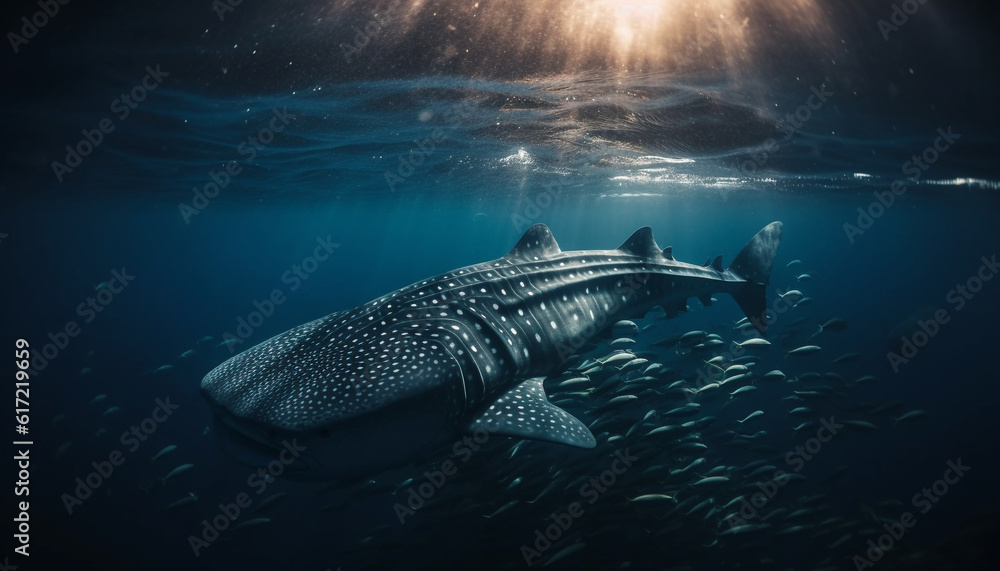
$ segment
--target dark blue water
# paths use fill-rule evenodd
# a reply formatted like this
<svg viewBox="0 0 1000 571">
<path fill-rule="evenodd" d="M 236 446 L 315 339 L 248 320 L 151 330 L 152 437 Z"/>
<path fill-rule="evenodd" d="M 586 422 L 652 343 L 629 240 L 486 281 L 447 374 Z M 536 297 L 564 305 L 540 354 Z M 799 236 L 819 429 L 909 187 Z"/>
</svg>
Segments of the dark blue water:
<svg viewBox="0 0 1000 571">
<path fill-rule="evenodd" d="M 5 269 L 3 343 L 30 342 L 30 484 L 15 484 L 17 445 L 5 461 L 3 553 L 13 565 L 30 568 L 157 569 L 524 568 L 524 547 L 576 501 L 585 511 L 532 565 L 577 545 L 551 566 L 603 569 L 849 569 L 906 510 L 916 521 L 874 565 L 878 568 L 979 568 L 996 533 L 996 325 L 1000 320 L 998 203 L 996 75 L 984 55 L 997 45 L 977 7 L 927 2 L 885 41 L 876 24 L 893 7 L 804 1 L 782 9 L 713 1 L 708 9 L 748 18 L 738 43 L 681 44 L 683 58 L 644 59 L 630 69 L 600 50 L 583 51 L 571 6 L 544 25 L 510 1 L 474 9 L 451 4 L 280 3 L 262 6 L 246 0 L 220 21 L 210 3 L 66 5 L 28 42 L 7 50 L 0 251 Z M 660 386 L 610 413 L 598 409 L 614 392 L 569 399 L 563 407 L 589 425 L 604 417 L 593 451 L 532 442 L 507 458 L 517 439 L 496 436 L 468 458 L 451 449 L 350 486 L 260 480 L 225 454 L 198 386 L 206 373 L 235 353 L 310 320 L 357 305 L 435 274 L 501 257 L 534 222 L 548 224 L 563 250 L 615 249 L 638 227 L 648 226 L 677 259 L 695 264 L 722 253 L 725 265 L 760 228 L 777 219 L 785 234 L 768 289 L 768 303 L 792 288 L 813 300 L 796 308 L 772 304 L 769 348 L 758 352 L 753 394 L 703 401 L 701 415 L 655 419 L 639 434 L 619 439 L 650 410 L 666 411 L 689 401 L 665 387 L 677 379 L 696 389 L 705 359 L 729 353 L 742 312 L 725 294 L 710 308 L 690 299 L 688 312 L 669 320 L 625 314 L 643 329 L 632 350 L 675 371 Z M 771 524 L 752 532 L 724 536 L 727 501 L 759 489 L 743 466 L 758 461 L 805 476 L 782 487 L 748 523 Z M 270 518 L 193 550 L 191 540 L 243 492 L 254 502 L 236 521 Z M 425 478 L 449 458 L 459 466 L 427 507 L 399 522 L 396 508 Z M 878 429 L 846 426 L 801 465 L 787 456 L 818 433 L 793 425 L 829 418 L 870 422 Z M 590 504 L 579 483 L 602 474 L 625 448 L 639 458 Z M 727 344 L 701 355 L 652 343 L 693 330 L 718 334 Z M 958 460 L 970 467 L 924 514 L 912 499 Z M 667 474 L 703 457 L 697 474 L 725 465 L 732 481 L 712 489 Z M 674 511 L 675 503 L 628 500 L 652 492 L 715 501 L 718 513 Z M 341 45 L 386 9 L 391 17 L 349 63 Z M 19 501 L 29 501 L 30 557 L 14 552 Z M 655 425 L 676 425 L 708 415 L 718 419 L 669 438 L 642 435 Z M 122 461 L 90 491 L 76 488 L 117 451 Z M 126 432 L 153 415 L 161 419 L 144 441 L 131 441 Z M 5 20 L 15 33 L 39 7 L 27 2 Z M 692 432 L 708 447 L 700 453 L 673 451 Z M 785 352 L 813 342 L 823 348 L 817 355 L 785 358 Z M 774 368 L 802 381 L 769 383 L 758 378 Z M 818 322 L 845 319 L 846 329 L 815 334 Z M 818 387 L 829 394 L 795 403 L 787 397 Z M 580 359 L 610 354 L 606 335 Z M 767 434 L 740 445 L 728 431 Z M 913 409 L 928 415 L 896 425 L 893 419 Z M 694 8 L 666 3 L 682 22 Z M 158 480 L 183 463 L 194 466 L 160 484 Z M 121 98 L 146 82 L 134 107 Z M 246 340 L 232 349 L 219 345 L 229 334 Z M 534 504 L 530 502 L 554 480 L 561 484 Z M 743 426 L 736 422 L 757 409 L 765 414 Z M 288 494 L 256 513 L 264 497 Z M 192 492 L 198 501 L 164 510 Z M 545 384 L 552 399 L 562 398 L 552 378 Z M 666 27 L 657 39 L 678 50 Z M 806 416 L 789 416 L 788 409 L 811 406 Z M 150 462 L 168 444 L 178 448 Z"/>
</svg>

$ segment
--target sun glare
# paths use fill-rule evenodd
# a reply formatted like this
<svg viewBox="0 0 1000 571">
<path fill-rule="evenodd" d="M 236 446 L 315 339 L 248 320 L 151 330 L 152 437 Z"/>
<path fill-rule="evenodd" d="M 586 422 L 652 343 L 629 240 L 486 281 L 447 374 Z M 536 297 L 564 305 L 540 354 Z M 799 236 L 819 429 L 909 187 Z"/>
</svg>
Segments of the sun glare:
<svg viewBox="0 0 1000 571">
<path fill-rule="evenodd" d="M 407 38 L 425 38 L 435 43 L 444 61 L 460 58 L 481 63 L 486 68 L 506 64 L 523 66 L 526 61 L 553 74 L 570 73 L 596 69 L 635 72 L 684 72 L 708 70 L 727 71 L 736 74 L 752 71 L 755 50 L 771 36 L 776 25 L 794 32 L 810 45 L 822 43 L 829 34 L 816 0 L 786 0 L 774 3 L 763 0 L 492 0 L 488 2 L 429 2 L 422 0 L 399 0 L 382 41 L 403 41 Z M 335 3 L 339 8 L 364 6 L 356 0 Z M 446 30 L 439 40 L 434 30 Z"/>
<path fill-rule="evenodd" d="M 592 9 L 599 14 L 608 14 L 610 23 L 617 49 L 627 53 L 637 49 L 641 49 L 641 41 L 665 26 L 663 20 L 666 15 L 669 2 L 652 0 L 593 0 L 589 3 L 594 5 Z"/>
</svg>

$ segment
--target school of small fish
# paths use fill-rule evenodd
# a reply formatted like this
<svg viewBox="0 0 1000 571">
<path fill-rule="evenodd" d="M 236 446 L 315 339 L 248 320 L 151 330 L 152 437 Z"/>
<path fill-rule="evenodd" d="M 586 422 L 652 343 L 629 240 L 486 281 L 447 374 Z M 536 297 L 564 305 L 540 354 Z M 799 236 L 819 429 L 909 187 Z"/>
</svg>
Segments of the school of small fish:
<svg viewBox="0 0 1000 571">
<path fill-rule="evenodd" d="M 475 537 L 467 563 L 489 554 L 490 568 L 519 569 L 526 565 L 602 568 L 688 568 L 713 551 L 713 560 L 763 569 L 790 569 L 768 546 L 783 537 L 816 554 L 814 570 L 831 571 L 850 567 L 850 558 L 901 511 L 898 500 L 860 503 L 837 497 L 838 485 L 855 477 L 852 465 L 822 459 L 828 446 L 831 459 L 850 455 L 851 439 L 880 438 L 930 415 L 901 402 L 865 399 L 866 388 L 880 383 L 864 350 L 831 353 L 822 348 L 834 335 L 843 347 L 848 321 L 834 316 L 817 322 L 799 314 L 812 299 L 801 291 L 822 278 L 800 271 L 797 259 L 786 266 L 793 289 L 777 293 L 786 310 L 777 315 L 766 340 L 744 319 L 680 333 L 684 318 L 668 321 L 659 307 L 634 321 L 623 319 L 608 327 L 607 334 L 567 359 L 562 373 L 543 379 L 550 401 L 586 422 L 598 443 L 590 450 L 489 435 L 483 440 L 456 442 L 422 465 L 403 467 L 348 485 L 288 488 L 256 498 L 247 515 L 226 533 L 304 517 L 302 510 L 283 512 L 285 500 L 306 493 L 312 514 L 344 533 L 357 533 L 355 548 L 337 555 L 380 568 L 407 556 L 408 545 L 438 545 L 444 535 Z M 193 531 L 200 520 L 216 513 L 219 499 L 193 489 L 196 465 L 175 459 L 186 449 L 182 442 L 146 452 L 149 483 L 138 486 L 166 513 L 190 512 Z M 175 375 L 175 367 L 208 354 L 218 363 L 229 355 L 226 345 L 207 335 L 169 362 L 146 371 L 156 377 Z M 360 530 L 337 519 L 356 505 L 384 505 L 385 523 Z M 109 391 L 92 396 L 88 404 L 105 423 L 124 413 Z M 577 502 L 584 511 L 543 542 L 539 537 Z M 700 325 L 707 326 L 713 309 L 694 303 Z M 55 449 L 57 460 L 70 454 L 75 443 L 68 439 Z M 451 462 L 456 472 L 437 479 L 444 462 Z M 65 413 L 52 418 L 53 426 L 66 421 Z M 80 377 L 93 377 L 92 368 L 83 368 Z M 109 431 L 101 427 L 94 437 L 105 438 Z"/>
</svg>

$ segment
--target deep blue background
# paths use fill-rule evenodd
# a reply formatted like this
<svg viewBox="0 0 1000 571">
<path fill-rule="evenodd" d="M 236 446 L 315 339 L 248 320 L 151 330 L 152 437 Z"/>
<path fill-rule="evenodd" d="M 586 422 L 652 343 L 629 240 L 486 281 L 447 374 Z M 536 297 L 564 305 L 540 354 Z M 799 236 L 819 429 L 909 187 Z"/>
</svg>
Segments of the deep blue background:
<svg viewBox="0 0 1000 571">
<path fill-rule="evenodd" d="M 214 345 L 276 287 L 288 298 L 251 336 L 251 344 L 323 315 L 351 307 L 428 276 L 503 255 L 522 234 L 524 218 L 548 224 L 564 250 L 615 248 L 637 228 L 648 225 L 679 260 L 697 263 L 721 253 L 727 264 L 754 233 L 773 219 L 784 221 L 784 239 L 768 293 L 797 286 L 816 301 L 779 317 L 771 335 L 789 331 L 793 319 L 807 318 L 793 344 L 810 335 L 815 322 L 838 316 L 850 322 L 847 331 L 821 335 L 822 356 L 791 363 L 775 345 L 760 370 L 821 371 L 835 355 L 858 350 L 864 358 L 842 369 L 846 378 L 875 373 L 880 379 L 817 412 L 838 414 L 860 401 L 900 400 L 931 413 L 924 421 L 894 428 L 888 415 L 871 418 L 882 430 L 838 436 L 803 472 L 810 480 L 798 494 L 831 492 L 830 503 L 847 509 L 891 498 L 904 501 L 942 475 L 946 460 L 960 458 L 973 469 L 903 540 L 895 557 L 951 537 L 977 513 L 996 522 L 996 324 L 1000 322 L 1000 280 L 991 281 L 959 312 L 945 298 L 999 250 L 995 64 L 986 63 L 998 40 L 974 4 L 931 2 L 886 45 L 872 24 L 889 6 L 821 3 L 846 48 L 812 60 L 772 37 L 754 85 L 725 83 L 709 73 L 678 78 L 655 72 L 633 79 L 649 98 L 594 107 L 560 100 L 561 94 L 613 98 L 616 77 L 591 70 L 555 80 L 516 81 L 547 73 L 544 62 L 450 62 L 408 57 L 437 42 L 438 27 L 378 52 L 362 67 L 341 67 L 334 40 L 367 12 L 353 5 L 327 35 L 295 37 L 314 4 L 256 5 L 247 0 L 222 28 L 205 2 L 69 4 L 17 57 L 5 49 L 0 232 L 4 344 L 23 337 L 39 348 L 68 321 L 96 286 L 122 267 L 137 278 L 32 381 L 32 560 L 10 559 L 25 569 L 72 562 L 82 568 L 207 568 L 353 569 L 383 556 L 405 567 L 429 567 L 453 560 L 483 567 L 472 555 L 483 544 L 517 563 L 517 550 L 556 502 L 499 529 L 478 515 L 397 525 L 389 493 L 371 495 L 343 511 L 316 511 L 337 496 L 280 480 L 268 489 L 290 494 L 272 513 L 272 523 L 215 545 L 195 560 L 185 542 L 217 505 L 246 490 L 249 471 L 225 457 L 213 433 L 201 435 L 212 415 L 197 390 L 202 377 L 230 353 Z M 107 105 L 157 61 L 173 74 L 62 185 L 48 167 L 79 134 L 109 114 Z M 59 497 L 116 447 L 120 433 L 146 417 L 163 396 L 182 406 L 74 515 L 67 515 Z M 933 141 L 936 129 L 952 125 L 963 138 L 852 245 L 842 229 L 898 176 L 901 164 Z M 738 166 L 779 130 L 782 110 L 793 110 L 822 81 L 837 94 L 759 173 L 741 172 Z M 790 387 L 769 385 L 720 413 L 721 424 L 765 409 L 760 425 L 779 454 L 796 445 L 782 399 Z M 947 307 L 953 317 L 926 348 L 894 375 L 885 358 L 894 331 L 931 307 Z M 656 328 L 657 337 L 703 328 L 727 336 L 740 311 L 727 296 Z M 394 193 L 385 187 L 384 172 L 439 125 L 448 138 Z M 245 169 L 203 212 L 185 223 L 177 207 L 231 159 Z M 251 164 L 236 146 L 285 106 L 296 118 Z M 341 245 L 297 291 L 290 292 L 280 277 L 326 237 Z M 820 566 L 827 554 L 776 535 L 763 550 L 788 568 Z M 740 552 L 705 549 L 700 560 L 656 561 L 664 567 L 735 568 Z M 393 549 L 350 552 L 372 527 L 383 524 Z M 138 488 L 186 461 L 196 467 L 151 496 Z M 196 509 L 160 513 L 158 508 L 192 490 L 201 497 Z M 566 184 L 550 206 L 533 210 L 545 187 L 558 179 Z M 762 455 L 713 449 L 717 461 L 740 465 Z M 255 60 L 231 43 L 264 42 L 269 57 Z M 815 279 L 801 285 L 784 265 L 795 258 Z M 851 468 L 833 489 L 817 481 L 841 464 Z M 470 101 L 469 115 L 455 127 L 443 118 Z M 147 459 L 168 443 L 180 449 L 151 467 Z M 4 500 L 11 500 L 13 465 L 2 468 Z M 629 553 L 591 554 L 596 569 Z M 465 480 L 447 493 L 471 495 L 479 483 Z M 546 448 L 553 465 L 579 456 Z M 521 96 L 538 105 L 504 109 Z M 13 550 L 5 527 L 0 559 Z M 644 161 L 648 156 L 689 159 L 694 162 Z M 74 444 L 60 459 L 54 453 L 67 440 Z M 168 373 L 147 374 L 164 363 L 175 365 Z M 123 409 L 117 416 L 100 416 L 112 404 Z M 109 396 L 100 406 L 88 403 L 99 392 Z M 489 468 L 498 456 L 474 460 Z M 594 135 L 619 129 L 619 138 Z"/>
</svg>

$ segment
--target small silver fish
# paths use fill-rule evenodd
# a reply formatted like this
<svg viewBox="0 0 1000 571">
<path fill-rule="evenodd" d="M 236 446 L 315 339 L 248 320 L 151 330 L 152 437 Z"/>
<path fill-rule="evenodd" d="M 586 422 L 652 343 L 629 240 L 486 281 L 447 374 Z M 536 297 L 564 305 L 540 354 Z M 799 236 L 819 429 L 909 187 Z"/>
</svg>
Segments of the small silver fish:
<svg viewBox="0 0 1000 571">
<path fill-rule="evenodd" d="M 818 346 L 814 345 L 807 345 L 791 350 L 786 353 L 786 358 L 790 356 L 802 356 L 806 355 L 813 354 L 820 351 L 822 349 Z"/>
<path fill-rule="evenodd" d="M 736 421 L 741 424 L 746 422 L 754 418 L 761 417 L 764 413 L 761 409 L 750 413 L 746 418 Z M 746 388 L 748 387 L 743 387 Z"/>
<path fill-rule="evenodd" d="M 194 492 L 189 492 L 188 495 L 167 505 L 162 507 L 160 511 L 164 511 L 172 509 L 188 504 L 192 503 L 198 500 L 198 496 L 193 493 Z"/>
<path fill-rule="evenodd" d="M 166 481 L 172 477 L 178 475 L 187 471 L 193 468 L 193 464 L 183 464 L 175 468 L 164 477 L 160 478 L 161 484 L 165 484 Z"/>
<path fill-rule="evenodd" d="M 162 449 L 155 455 L 151 458 L 150 463 L 153 463 L 161 457 L 177 449 L 177 445 L 168 445 Z"/>
</svg>

